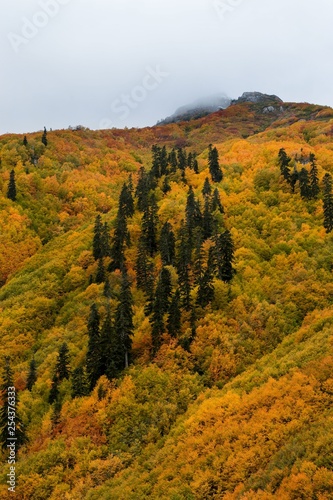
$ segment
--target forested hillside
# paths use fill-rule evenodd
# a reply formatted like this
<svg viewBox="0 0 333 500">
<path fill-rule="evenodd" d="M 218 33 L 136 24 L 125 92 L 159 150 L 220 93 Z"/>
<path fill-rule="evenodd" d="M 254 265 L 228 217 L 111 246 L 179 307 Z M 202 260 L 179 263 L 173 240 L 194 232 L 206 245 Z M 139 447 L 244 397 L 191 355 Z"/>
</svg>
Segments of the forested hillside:
<svg viewBox="0 0 333 500">
<path fill-rule="evenodd" d="M 143 129 L 91 131 L 83 128 L 0 137 L 0 309 L 0 320 L 3 410 L 8 385 L 17 389 L 17 498 L 26 500 L 137 499 L 309 499 L 328 500 L 333 497 L 333 193 L 333 109 L 306 104 L 284 103 L 281 109 L 263 113 L 262 104 L 236 102 L 231 107 L 200 119 Z M 2 448 L 0 498 L 8 499 L 6 433 L 6 411 L 0 411 Z"/>
</svg>

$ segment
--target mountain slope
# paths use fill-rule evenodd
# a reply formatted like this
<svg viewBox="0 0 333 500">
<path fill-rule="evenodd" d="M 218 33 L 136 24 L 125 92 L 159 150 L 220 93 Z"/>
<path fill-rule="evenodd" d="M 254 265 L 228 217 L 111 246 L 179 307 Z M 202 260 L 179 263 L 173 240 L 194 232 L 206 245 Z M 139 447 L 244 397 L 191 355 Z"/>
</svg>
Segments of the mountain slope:
<svg viewBox="0 0 333 500">
<path fill-rule="evenodd" d="M 48 133 L 48 147 L 40 146 L 40 134 L 27 135 L 29 147 L 22 146 L 22 138 L 13 135 L 1 137 L 2 235 L 11 244 L 1 266 L 1 356 L 10 355 L 20 398 L 20 410 L 30 442 L 19 452 L 17 497 L 22 499 L 69 498 L 105 499 L 156 498 L 190 499 L 219 498 L 308 498 L 329 499 L 333 493 L 332 452 L 332 323 L 333 319 L 332 236 L 324 231 L 322 198 L 308 200 L 301 197 L 298 181 L 294 193 L 279 171 L 278 152 L 285 147 L 293 168 L 309 168 L 310 153 L 315 154 L 320 181 L 326 173 L 333 173 L 332 109 L 305 104 L 283 104 L 283 114 L 265 113 L 258 103 L 240 102 L 202 119 L 140 130 L 110 131 L 59 131 Z M 230 230 L 235 248 L 235 274 L 230 284 L 214 277 L 214 301 L 203 307 L 195 306 L 195 333 L 191 316 L 185 309 L 176 339 L 165 333 L 159 351 L 152 355 L 152 325 L 144 311 L 148 299 L 136 283 L 136 262 L 142 229 L 142 214 L 139 209 L 127 220 L 132 243 L 124 249 L 134 304 L 133 364 L 110 382 L 104 374 L 88 396 L 72 398 L 71 379 L 62 381 L 59 387 L 62 407 L 58 420 L 54 421 L 54 407 L 48 400 L 59 348 L 64 341 L 69 347 L 71 371 L 84 363 L 88 347 L 87 323 L 91 304 L 96 303 L 103 319 L 109 306 L 114 314 L 119 301 L 121 274 L 119 270 L 107 272 L 112 292 L 110 300 L 104 296 L 104 283 L 96 283 L 97 262 L 92 253 L 95 216 L 100 213 L 114 235 L 119 194 L 130 173 L 136 188 L 140 166 L 151 167 L 151 146 L 184 147 L 198 153 L 198 173 L 189 167 L 168 174 L 170 189 L 163 193 L 165 175 L 157 179 L 154 191 L 158 208 L 158 236 L 165 222 L 170 222 L 175 233 L 179 253 L 181 222 L 185 217 L 190 185 L 203 211 L 205 199 L 202 190 L 209 175 L 209 143 L 216 145 L 224 177 L 220 183 L 209 182 L 220 194 L 225 214 L 214 212 L 219 231 Z M 15 203 L 5 198 L 10 169 L 15 168 L 18 195 Z M 31 392 L 26 388 L 28 368 L 33 355 L 37 365 L 37 380 Z M 162 265 L 159 251 L 152 258 L 155 268 L 155 285 Z M 171 264 L 172 290 L 176 289 L 180 269 Z M 213 241 L 209 237 L 202 249 L 204 267 Z M 192 280 L 191 299 L 195 304 L 199 288 Z M 0 498 L 7 498 L 4 466 Z M 31 161 L 32 151 L 39 157 L 36 166 Z"/>
</svg>

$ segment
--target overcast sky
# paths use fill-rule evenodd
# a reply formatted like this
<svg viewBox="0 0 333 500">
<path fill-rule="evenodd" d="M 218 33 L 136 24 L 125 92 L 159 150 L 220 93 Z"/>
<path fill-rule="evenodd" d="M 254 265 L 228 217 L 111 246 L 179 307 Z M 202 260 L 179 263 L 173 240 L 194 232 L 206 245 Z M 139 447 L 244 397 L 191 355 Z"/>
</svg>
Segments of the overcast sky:
<svg viewBox="0 0 333 500">
<path fill-rule="evenodd" d="M 2 65 L 0 85 L 0 133 L 36 131 L 44 127 L 56 129 L 81 124 L 93 129 L 116 127 L 153 125 L 160 119 L 172 114 L 179 106 L 205 96 L 222 92 L 235 99 L 245 91 L 258 91 L 278 95 L 285 101 L 303 101 L 333 106 L 333 33 L 332 28 L 333 0 L 3 0 L 0 24 L 0 54 Z"/>
</svg>

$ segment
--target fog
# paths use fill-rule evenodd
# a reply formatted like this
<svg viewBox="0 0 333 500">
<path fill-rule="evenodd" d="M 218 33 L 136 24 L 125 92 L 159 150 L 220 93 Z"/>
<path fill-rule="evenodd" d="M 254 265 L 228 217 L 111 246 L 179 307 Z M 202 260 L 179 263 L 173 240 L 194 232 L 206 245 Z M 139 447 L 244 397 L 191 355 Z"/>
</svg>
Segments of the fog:
<svg viewBox="0 0 333 500">
<path fill-rule="evenodd" d="M 333 106 L 333 67 L 332 63 L 333 41 L 331 22 L 333 15 L 333 2 L 329 0 L 280 0 L 276 2 L 261 0 L 21 0 L 12 1 L 4 0 L 0 23 L 2 71 L 0 93 L 0 133 L 42 130 L 44 126 L 55 129 L 81 125 L 94 129 L 153 125 L 159 120 L 171 115 L 178 108 L 190 102 L 220 93 L 235 99 L 245 91 L 256 91 L 277 95 L 285 101 L 303 101 Z"/>
</svg>

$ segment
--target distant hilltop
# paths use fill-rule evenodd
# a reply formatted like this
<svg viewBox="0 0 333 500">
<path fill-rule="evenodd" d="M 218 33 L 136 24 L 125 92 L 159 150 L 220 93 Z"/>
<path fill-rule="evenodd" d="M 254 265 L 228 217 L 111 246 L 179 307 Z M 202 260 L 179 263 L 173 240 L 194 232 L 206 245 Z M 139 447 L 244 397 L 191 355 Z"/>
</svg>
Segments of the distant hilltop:
<svg viewBox="0 0 333 500">
<path fill-rule="evenodd" d="M 229 106 L 231 102 L 231 98 L 221 93 L 201 99 L 199 99 L 189 104 L 183 106 L 177 109 L 174 114 L 158 122 L 158 124 L 166 124 L 178 122 L 183 121 L 189 121 L 195 119 L 201 118 L 209 114 L 220 110 L 225 109 Z"/>
<path fill-rule="evenodd" d="M 174 114 L 158 122 L 159 125 L 164 124 L 175 123 L 183 121 L 189 121 L 195 119 L 201 118 L 210 114 L 227 108 L 231 105 L 241 104 L 247 102 L 263 106 L 262 112 L 266 113 L 283 112 L 283 101 L 278 96 L 265 94 L 258 92 L 244 92 L 241 97 L 235 100 L 231 99 L 224 94 L 219 94 L 202 99 L 197 100 L 187 105 L 185 105 L 177 109 Z"/>
</svg>

